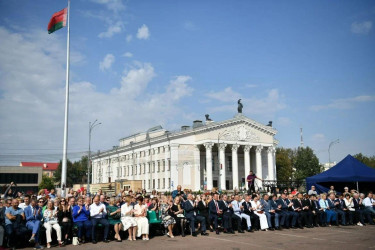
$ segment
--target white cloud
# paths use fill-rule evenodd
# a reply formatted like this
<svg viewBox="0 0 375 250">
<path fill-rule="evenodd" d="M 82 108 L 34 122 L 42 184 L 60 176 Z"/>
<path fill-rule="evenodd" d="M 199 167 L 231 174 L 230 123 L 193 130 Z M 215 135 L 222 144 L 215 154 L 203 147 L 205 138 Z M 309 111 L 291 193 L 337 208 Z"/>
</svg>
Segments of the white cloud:
<svg viewBox="0 0 375 250">
<path fill-rule="evenodd" d="M 58 36 L 48 36 L 44 30 L 34 32 L 30 31 L 27 36 L 12 32 L 0 26 L 0 37 L 5 37 L 0 48 L 0 121 L 0 153 L 15 152 L 22 153 L 20 148 L 35 150 L 40 148 L 42 156 L 36 160 L 43 161 L 51 152 L 56 155 L 48 160 L 60 160 L 62 153 L 65 96 L 65 41 Z M 153 66 L 148 63 L 133 63 L 128 69 L 123 72 L 121 82 L 117 83 L 118 88 L 113 88 L 107 92 L 99 92 L 93 83 L 86 81 L 75 82 L 73 77 L 70 84 L 69 123 L 69 139 L 68 152 L 82 152 L 87 151 L 87 126 L 89 121 L 99 120 L 102 124 L 96 128 L 92 141 L 92 150 L 105 150 L 118 143 L 118 139 L 136 132 L 143 131 L 152 126 L 169 124 L 178 115 L 184 116 L 184 111 L 176 104 L 182 99 L 190 95 L 193 91 L 188 83 L 192 79 L 188 76 L 176 76 L 170 82 L 160 83 L 164 87 L 164 91 L 154 92 L 148 88 L 156 76 Z M 6 151 L 11 146 L 18 151 Z M 70 75 L 75 76 L 75 66 Z M 22 152 L 30 155 L 30 150 Z M 0 163 L 5 162 L 2 156 Z"/>
<path fill-rule="evenodd" d="M 130 33 L 129 35 L 126 36 L 126 40 L 128 43 L 132 41 L 133 37 Z"/>
<path fill-rule="evenodd" d="M 244 106 L 243 111 L 244 115 L 260 115 L 265 117 L 269 117 L 274 115 L 278 111 L 286 108 L 286 104 L 284 102 L 284 98 L 277 89 L 272 89 L 267 92 L 267 96 L 263 97 L 247 97 L 239 94 L 228 87 L 223 91 L 214 93 L 212 92 L 208 93 L 207 96 L 213 99 L 223 102 L 231 102 L 231 104 L 225 104 L 221 105 L 215 102 L 215 107 L 208 108 L 210 112 L 229 112 L 237 110 L 237 100 L 242 96 L 242 102 Z"/>
<path fill-rule="evenodd" d="M 117 22 L 109 25 L 107 31 L 103 32 L 102 32 L 97 36 L 100 38 L 110 38 L 114 35 L 121 32 L 123 28 L 123 23 L 120 21 Z"/>
<path fill-rule="evenodd" d="M 128 57 L 129 58 L 133 57 L 133 54 L 131 52 L 127 52 L 123 54 L 123 57 Z"/>
<path fill-rule="evenodd" d="M 372 22 L 370 21 L 365 21 L 361 22 L 353 22 L 351 25 L 351 32 L 357 34 L 368 34 L 370 31 L 372 27 Z"/>
<path fill-rule="evenodd" d="M 102 62 L 99 63 L 99 67 L 101 71 L 107 70 L 110 69 L 115 60 L 115 59 L 114 55 L 110 54 L 107 54 L 104 58 Z"/>
<path fill-rule="evenodd" d="M 96 3 L 106 5 L 107 9 L 115 12 L 121 11 L 126 9 L 125 5 L 124 5 L 122 0 L 91 0 Z"/>
<path fill-rule="evenodd" d="M 214 92 L 212 91 L 205 95 L 208 96 L 210 98 L 223 102 L 232 102 L 236 101 L 240 98 L 241 94 L 237 92 L 233 91 L 231 87 L 227 87 L 222 91 Z"/>
<path fill-rule="evenodd" d="M 149 39 L 150 35 L 148 27 L 144 24 L 138 29 L 137 35 L 136 35 L 138 39 L 142 39 L 146 40 Z"/>
<path fill-rule="evenodd" d="M 375 96 L 363 95 L 362 96 L 358 96 L 349 98 L 336 99 L 331 102 L 331 103 L 324 105 L 314 105 L 309 108 L 314 111 L 318 111 L 326 109 L 349 109 L 353 108 L 356 104 L 360 103 L 371 102 L 375 101 Z"/>
</svg>

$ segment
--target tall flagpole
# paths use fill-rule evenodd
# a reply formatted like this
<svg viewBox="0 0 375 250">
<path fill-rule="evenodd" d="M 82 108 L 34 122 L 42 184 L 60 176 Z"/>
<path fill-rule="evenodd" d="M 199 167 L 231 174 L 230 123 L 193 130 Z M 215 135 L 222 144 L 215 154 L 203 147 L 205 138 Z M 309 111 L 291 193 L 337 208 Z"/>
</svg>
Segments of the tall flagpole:
<svg viewBox="0 0 375 250">
<path fill-rule="evenodd" d="M 68 0 L 67 15 L 67 56 L 66 77 L 66 89 L 65 110 L 65 117 L 64 132 L 63 153 L 62 167 L 61 180 L 61 197 L 65 197 L 66 193 L 66 188 L 67 166 L 67 153 L 68 131 L 68 120 L 69 98 L 69 70 L 70 40 L 70 20 L 69 22 L 70 16 L 70 0 Z"/>
</svg>

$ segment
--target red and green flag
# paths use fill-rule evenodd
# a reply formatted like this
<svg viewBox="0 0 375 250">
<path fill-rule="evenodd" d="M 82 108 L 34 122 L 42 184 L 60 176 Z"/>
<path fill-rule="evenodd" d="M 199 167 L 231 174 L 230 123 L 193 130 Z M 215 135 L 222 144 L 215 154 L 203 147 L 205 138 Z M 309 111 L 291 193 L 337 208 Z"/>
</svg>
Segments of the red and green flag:
<svg viewBox="0 0 375 250">
<path fill-rule="evenodd" d="M 53 14 L 48 25 L 48 32 L 49 34 L 65 26 L 66 26 L 67 12 L 67 8 L 64 8 L 64 9 Z"/>
</svg>

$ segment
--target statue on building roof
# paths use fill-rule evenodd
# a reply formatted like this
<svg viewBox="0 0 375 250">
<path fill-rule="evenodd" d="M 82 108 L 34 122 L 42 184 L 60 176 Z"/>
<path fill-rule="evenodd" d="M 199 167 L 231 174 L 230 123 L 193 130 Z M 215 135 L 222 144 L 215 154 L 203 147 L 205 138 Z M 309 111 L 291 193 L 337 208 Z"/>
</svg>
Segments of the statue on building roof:
<svg viewBox="0 0 375 250">
<path fill-rule="evenodd" d="M 241 99 L 239 99 L 238 102 L 238 113 L 242 113 L 243 105 L 241 102 Z"/>
</svg>

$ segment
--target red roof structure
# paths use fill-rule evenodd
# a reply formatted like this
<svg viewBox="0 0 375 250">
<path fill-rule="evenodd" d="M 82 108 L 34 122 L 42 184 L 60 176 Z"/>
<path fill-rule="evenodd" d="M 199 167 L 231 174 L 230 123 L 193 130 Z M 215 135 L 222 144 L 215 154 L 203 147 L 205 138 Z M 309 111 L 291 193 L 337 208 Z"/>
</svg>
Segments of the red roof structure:
<svg viewBox="0 0 375 250">
<path fill-rule="evenodd" d="M 43 171 L 56 171 L 58 168 L 59 163 L 52 163 L 34 162 L 21 162 L 20 165 L 22 167 L 39 167 L 43 168 Z"/>
</svg>

